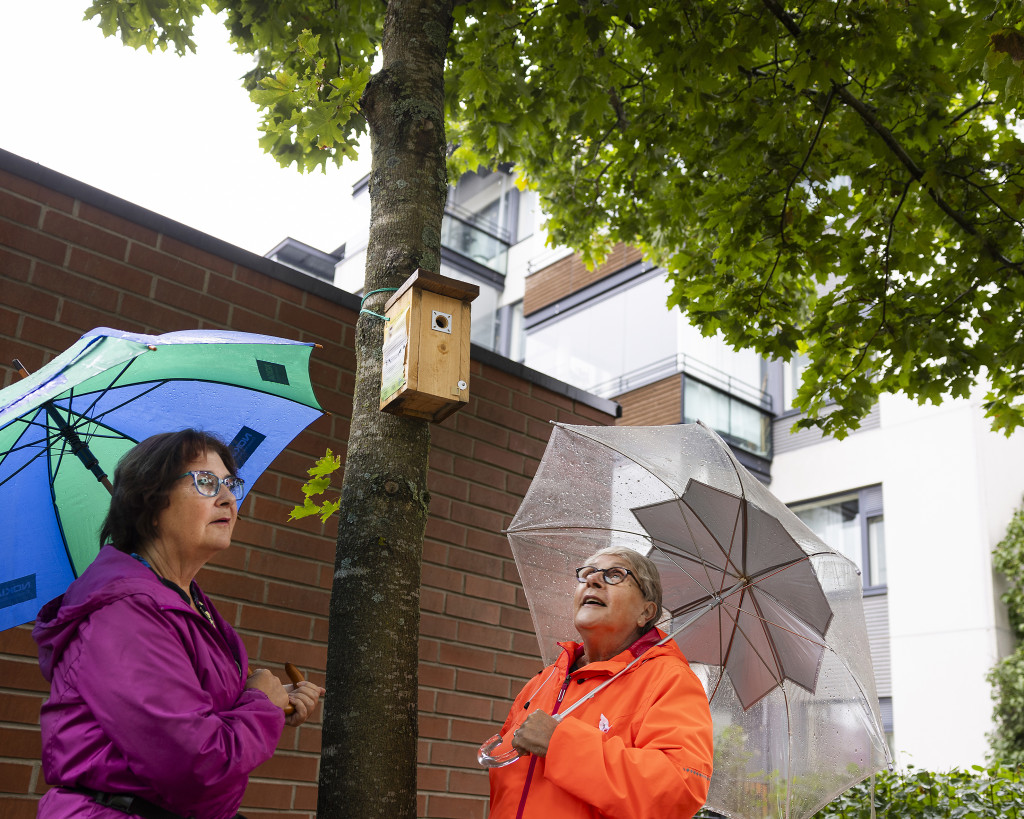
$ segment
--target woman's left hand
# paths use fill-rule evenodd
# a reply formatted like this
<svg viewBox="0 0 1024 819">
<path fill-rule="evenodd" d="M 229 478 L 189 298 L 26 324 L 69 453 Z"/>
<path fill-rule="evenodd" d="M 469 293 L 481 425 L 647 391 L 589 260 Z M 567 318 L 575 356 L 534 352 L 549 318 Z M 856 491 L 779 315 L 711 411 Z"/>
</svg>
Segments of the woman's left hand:
<svg viewBox="0 0 1024 819">
<path fill-rule="evenodd" d="M 293 706 L 294 710 L 291 714 L 286 716 L 286 725 L 296 727 L 305 722 L 312 714 L 316 707 L 318 700 L 327 692 L 323 688 L 309 681 L 304 681 L 283 686 L 288 694 L 289 703 Z"/>
<path fill-rule="evenodd" d="M 519 728 L 514 731 L 511 746 L 522 753 L 527 753 L 542 757 L 546 755 L 550 740 L 559 723 L 555 718 L 543 711 L 534 711 Z"/>
</svg>

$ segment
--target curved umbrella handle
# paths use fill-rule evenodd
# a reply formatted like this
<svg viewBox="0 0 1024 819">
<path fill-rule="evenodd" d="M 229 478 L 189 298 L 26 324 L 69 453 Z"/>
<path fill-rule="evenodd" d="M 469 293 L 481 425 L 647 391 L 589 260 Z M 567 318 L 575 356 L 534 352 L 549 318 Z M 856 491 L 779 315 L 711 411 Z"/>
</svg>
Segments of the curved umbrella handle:
<svg viewBox="0 0 1024 819">
<path fill-rule="evenodd" d="M 500 734 L 495 734 L 478 748 L 478 762 L 482 767 L 493 768 L 503 767 L 513 763 L 519 759 L 520 752 L 513 748 L 495 755 L 493 753 L 503 743 L 504 739 Z"/>
</svg>

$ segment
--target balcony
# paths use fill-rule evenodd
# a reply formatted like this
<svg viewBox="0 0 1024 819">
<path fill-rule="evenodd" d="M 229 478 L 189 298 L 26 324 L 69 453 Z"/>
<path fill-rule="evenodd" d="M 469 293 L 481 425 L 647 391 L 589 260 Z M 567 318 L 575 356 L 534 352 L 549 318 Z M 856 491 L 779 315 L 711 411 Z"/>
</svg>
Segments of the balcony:
<svg viewBox="0 0 1024 819">
<path fill-rule="evenodd" d="M 771 396 L 746 382 L 683 353 L 679 353 L 587 389 L 594 394 L 608 398 L 623 394 L 681 373 L 681 421 L 688 424 L 700 419 L 736 448 L 770 462 L 772 455 L 772 423 L 773 417 Z"/>
<path fill-rule="evenodd" d="M 442 246 L 454 251 L 503 276 L 507 273 L 507 259 L 510 242 L 509 232 L 487 219 L 453 205 L 448 205 L 443 216 L 441 242 Z"/>
</svg>

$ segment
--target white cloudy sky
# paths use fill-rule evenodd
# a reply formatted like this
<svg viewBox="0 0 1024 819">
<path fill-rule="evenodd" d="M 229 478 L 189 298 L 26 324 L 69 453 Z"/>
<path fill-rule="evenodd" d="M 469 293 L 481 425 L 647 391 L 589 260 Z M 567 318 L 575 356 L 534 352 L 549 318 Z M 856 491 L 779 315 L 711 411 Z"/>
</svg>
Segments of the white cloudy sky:
<svg viewBox="0 0 1024 819">
<path fill-rule="evenodd" d="M 231 51 L 222 23 L 210 16 L 200 21 L 196 31 L 197 54 L 179 57 L 170 52 L 135 52 L 115 38 L 104 38 L 95 23 L 82 21 L 90 0 L 0 0 L 0 62 L 5 80 L 0 117 L 0 147 L 262 256 L 287 235 L 328 252 L 345 241 L 344 226 L 352 183 L 368 171 L 368 151 L 355 166 L 302 175 L 293 167 L 284 170 L 258 147 L 258 113 L 237 79 L 248 69 L 248 59 Z"/>
</svg>

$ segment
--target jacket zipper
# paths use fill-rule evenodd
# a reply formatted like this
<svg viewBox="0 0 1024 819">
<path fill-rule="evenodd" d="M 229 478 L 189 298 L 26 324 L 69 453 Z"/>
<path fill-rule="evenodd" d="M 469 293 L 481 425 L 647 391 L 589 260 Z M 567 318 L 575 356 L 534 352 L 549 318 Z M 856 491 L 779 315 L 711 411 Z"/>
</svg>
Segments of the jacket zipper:
<svg viewBox="0 0 1024 819">
<path fill-rule="evenodd" d="M 525 807 L 538 757 L 532 754 L 523 791 L 516 815 L 516 819 L 522 819 L 524 814 Z M 552 711 L 552 716 L 558 713 L 562 702 L 572 676 L 568 673 L 564 680 L 556 699 L 555 705 Z"/>
</svg>

